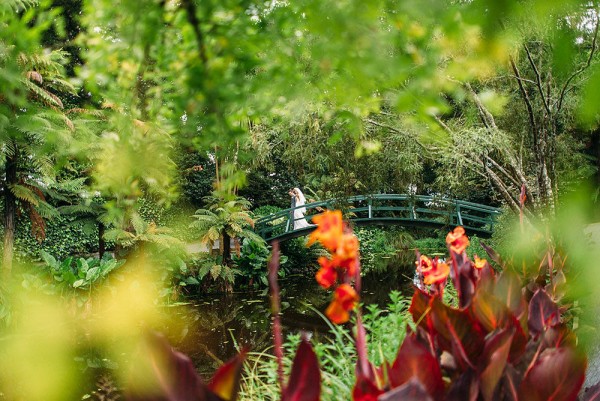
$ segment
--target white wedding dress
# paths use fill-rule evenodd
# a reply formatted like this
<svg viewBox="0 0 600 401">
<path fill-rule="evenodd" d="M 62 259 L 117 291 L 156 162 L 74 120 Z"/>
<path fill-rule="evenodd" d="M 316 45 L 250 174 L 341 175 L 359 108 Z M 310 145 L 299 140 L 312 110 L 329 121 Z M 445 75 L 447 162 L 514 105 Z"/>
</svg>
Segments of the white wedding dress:
<svg viewBox="0 0 600 401">
<path fill-rule="evenodd" d="M 304 213 L 306 213 L 306 207 L 301 207 L 294 210 L 293 215 L 294 218 L 293 227 L 294 230 L 311 226 L 304 217 Z M 296 201 L 296 207 L 305 205 L 306 201 L 305 197 L 298 187 L 293 189 L 297 192 Z"/>
</svg>

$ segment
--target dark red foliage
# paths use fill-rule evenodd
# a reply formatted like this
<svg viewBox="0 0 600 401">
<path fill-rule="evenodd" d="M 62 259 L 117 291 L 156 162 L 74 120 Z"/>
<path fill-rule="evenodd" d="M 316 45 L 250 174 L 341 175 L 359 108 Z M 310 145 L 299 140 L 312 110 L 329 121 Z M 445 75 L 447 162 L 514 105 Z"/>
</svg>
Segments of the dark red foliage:
<svg viewBox="0 0 600 401">
<path fill-rule="evenodd" d="M 376 384 L 366 377 L 362 375 L 357 375 L 356 381 L 354 386 L 353 391 L 352 397 L 353 401 L 377 401 L 379 396 L 385 392 L 378 388 Z"/>
<path fill-rule="evenodd" d="M 587 362 L 585 357 L 569 347 L 564 347 L 560 348 L 552 348 L 544 350 L 525 376 L 519 387 L 519 400 L 536 401 L 571 401 L 577 399 L 577 395 L 584 381 Z"/>
<path fill-rule="evenodd" d="M 555 326 L 559 323 L 560 316 L 558 306 L 551 299 L 544 289 L 538 289 L 529 302 L 529 310 L 528 327 L 532 336 L 536 337 L 546 330 L 547 328 Z"/>
<path fill-rule="evenodd" d="M 425 389 L 420 381 L 416 379 L 412 379 L 402 385 L 380 396 L 377 400 L 380 401 L 435 401 Z"/>
<path fill-rule="evenodd" d="M 427 315 L 430 311 L 430 306 L 429 304 L 432 298 L 429 294 L 417 288 L 415 288 L 411 303 L 409 310 L 413 318 L 414 322 L 424 329 L 429 332 L 431 327 L 428 324 L 428 320 Z"/>
<path fill-rule="evenodd" d="M 132 373 L 131 380 L 126 390 L 126 399 L 132 401 L 234 401 L 237 396 L 238 385 L 245 351 L 221 367 L 217 372 L 210 385 L 206 385 L 198 375 L 190 359 L 185 355 L 174 350 L 163 336 L 152 333 L 147 338 L 135 369 Z"/>
<path fill-rule="evenodd" d="M 485 401 L 491 401 L 498 384 L 502 377 L 508 358 L 511 345 L 515 330 L 514 329 L 499 329 L 486 340 L 485 347 L 482 358 L 480 361 L 479 375 L 480 379 L 480 389 Z"/>
<path fill-rule="evenodd" d="M 515 273 L 509 270 L 504 270 L 499 276 L 492 290 L 493 295 L 498 299 L 505 303 L 505 304 L 516 317 L 520 316 L 525 309 L 526 304 L 522 294 L 523 294 L 521 281 Z"/>
<path fill-rule="evenodd" d="M 459 366 L 463 368 L 470 367 L 474 369 L 475 365 L 472 361 L 480 355 L 484 345 L 484 332 L 480 323 L 472 318 L 468 310 L 461 310 L 452 308 L 444 304 L 438 297 L 434 297 L 431 302 L 431 311 L 428 316 L 435 333 L 435 337 L 439 343 L 442 350 L 450 352 L 454 357 Z"/>
<path fill-rule="evenodd" d="M 575 336 L 560 320 L 560 309 L 540 284 L 535 284 L 527 302 L 520 278 L 508 269 L 497 277 L 487 263 L 479 269 L 463 254 L 451 253 L 453 262 L 452 279 L 459 295 L 459 308 L 450 307 L 442 302 L 439 291 L 422 291 L 416 288 L 409 310 L 418 326 L 422 341 L 416 341 L 414 333 L 407 336 L 395 363 L 389 372 L 389 400 L 401 392 L 397 388 L 411 380 L 416 382 L 435 400 L 511 401 L 574 400 L 582 384 L 586 365 L 585 359 L 575 352 Z M 439 370 L 450 385 L 433 388 L 428 382 L 433 376 L 438 383 L 436 368 L 440 367 L 440 356 L 445 356 L 444 368 Z M 562 277 L 558 273 L 553 277 Z"/>
<path fill-rule="evenodd" d="M 448 391 L 448 393 L 444 401 L 476 401 L 479 393 L 479 381 L 475 371 L 469 370 L 460 375 L 459 377 L 454 379 Z"/>
<path fill-rule="evenodd" d="M 321 381 L 319 366 L 317 358 L 312 347 L 306 338 L 303 338 L 297 350 L 292 366 L 290 377 L 282 396 L 282 401 L 317 401 L 320 399 Z"/>
<path fill-rule="evenodd" d="M 400 348 L 396 359 L 388 372 L 388 379 L 392 388 L 401 386 L 414 379 L 418 380 L 426 394 L 431 395 L 434 399 L 438 399 L 443 395 L 444 387 L 440 366 L 437 359 L 426 346 L 419 342 L 415 333 L 408 334 Z"/>
</svg>

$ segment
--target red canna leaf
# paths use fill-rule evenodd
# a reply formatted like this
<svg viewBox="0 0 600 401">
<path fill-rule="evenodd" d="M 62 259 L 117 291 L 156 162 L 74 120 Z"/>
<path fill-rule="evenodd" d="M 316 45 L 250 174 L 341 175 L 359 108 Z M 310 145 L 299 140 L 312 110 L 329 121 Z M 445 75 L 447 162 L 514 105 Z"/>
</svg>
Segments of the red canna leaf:
<svg viewBox="0 0 600 401">
<path fill-rule="evenodd" d="M 429 332 L 430 328 L 428 324 L 428 320 L 427 316 L 430 311 L 430 304 L 432 297 L 425 292 L 415 287 L 415 292 L 414 292 L 409 310 L 413 318 L 414 322 L 424 329 Z"/>
<path fill-rule="evenodd" d="M 525 353 L 528 341 L 528 338 L 522 327 L 520 322 L 513 316 L 511 316 L 509 325 L 508 327 L 514 329 L 514 334 L 512 339 L 510 351 L 508 360 L 512 362 L 516 361 Z"/>
<path fill-rule="evenodd" d="M 321 378 L 318 360 L 311 345 L 304 336 L 296 352 L 293 362 L 290 377 L 282 396 L 282 401 L 318 401 L 320 398 L 321 384 Z"/>
<path fill-rule="evenodd" d="M 145 349 L 141 352 L 136 369 L 132 374 L 131 381 L 126 391 L 126 399 L 130 401 L 222 401 L 219 397 L 209 391 L 196 372 L 191 360 L 185 355 L 172 349 L 165 338 L 161 335 L 153 333 L 148 336 L 144 345 Z"/>
<path fill-rule="evenodd" d="M 353 389 L 352 400 L 355 401 L 377 401 L 379 396 L 385 392 L 381 390 L 369 379 L 366 376 L 358 375 L 356 381 L 355 385 Z"/>
<path fill-rule="evenodd" d="M 444 401 L 475 401 L 478 399 L 479 391 L 479 380 L 474 370 L 468 370 L 457 378 L 453 380 Z"/>
<path fill-rule="evenodd" d="M 505 303 L 515 316 L 519 316 L 522 312 L 525 304 L 523 298 L 521 281 L 517 275 L 517 274 L 512 271 L 507 269 L 500 274 L 493 290 L 493 295 L 500 300 Z"/>
<path fill-rule="evenodd" d="M 580 401 L 600 401 L 600 383 L 597 383 L 591 387 L 586 389 L 582 396 L 582 400 Z"/>
<path fill-rule="evenodd" d="M 503 374 L 507 361 L 514 333 L 514 329 L 503 329 L 496 332 L 486 339 L 480 376 L 480 389 L 485 401 L 491 401 L 495 390 Z"/>
<path fill-rule="evenodd" d="M 470 308 L 472 314 L 483 327 L 489 332 L 493 331 L 499 328 L 505 328 L 511 315 L 506 305 L 486 291 L 479 290 L 474 298 Z"/>
<path fill-rule="evenodd" d="M 485 243 L 482 242 L 480 243 L 488 255 L 490 259 L 497 263 L 499 266 L 504 267 L 504 263 L 502 259 L 498 253 L 490 247 L 485 244 Z M 507 269 L 503 269 L 504 272 Z"/>
<path fill-rule="evenodd" d="M 575 335 L 564 323 L 561 323 L 549 328 L 544 332 L 542 341 L 547 348 L 557 348 L 563 346 L 570 346 L 574 347 L 576 345 L 577 339 Z"/>
<path fill-rule="evenodd" d="M 470 260 L 466 256 L 466 254 L 453 254 L 452 256 L 453 264 L 456 264 L 456 269 L 457 277 L 453 277 L 455 287 L 456 287 L 459 298 L 459 307 L 463 309 L 469 306 L 474 295 L 476 288 L 475 284 L 477 280 L 475 271 Z"/>
<path fill-rule="evenodd" d="M 587 362 L 585 357 L 571 348 L 558 348 L 546 349 L 541 353 L 539 358 L 525 376 L 519 388 L 518 397 L 519 400 L 535 401 L 572 401 L 576 400 L 580 389 L 584 381 Z"/>
<path fill-rule="evenodd" d="M 208 385 L 208 389 L 217 395 L 222 399 L 226 401 L 232 401 L 236 399 L 240 380 L 243 363 L 246 356 L 247 350 L 243 349 L 238 355 L 220 367 L 214 375 Z"/>
<path fill-rule="evenodd" d="M 558 324 L 560 316 L 558 306 L 551 299 L 544 289 L 538 289 L 529 302 L 529 310 L 528 327 L 531 334 L 536 337 L 548 328 Z"/>
<path fill-rule="evenodd" d="M 457 310 L 445 305 L 439 298 L 434 297 L 431 304 L 431 311 L 429 315 L 433 329 L 437 333 L 439 342 L 442 348 L 452 353 L 459 366 L 464 369 L 468 366 L 474 368 L 475 366 L 472 361 L 480 357 L 484 342 L 484 334 L 482 329 L 478 322 L 472 319 L 468 310 Z"/>
<path fill-rule="evenodd" d="M 434 401 L 434 398 L 427 391 L 423 385 L 418 379 L 413 377 L 413 378 L 405 383 L 401 386 L 394 389 L 379 396 L 377 400 L 380 401 Z"/>
<path fill-rule="evenodd" d="M 401 386 L 415 378 L 424 389 L 426 393 L 430 395 L 435 399 L 439 399 L 443 395 L 444 387 L 441 371 L 437 358 L 430 352 L 428 348 L 418 341 L 414 333 L 410 333 L 405 338 L 398 352 L 396 359 L 388 372 L 388 379 L 392 388 Z"/>
</svg>

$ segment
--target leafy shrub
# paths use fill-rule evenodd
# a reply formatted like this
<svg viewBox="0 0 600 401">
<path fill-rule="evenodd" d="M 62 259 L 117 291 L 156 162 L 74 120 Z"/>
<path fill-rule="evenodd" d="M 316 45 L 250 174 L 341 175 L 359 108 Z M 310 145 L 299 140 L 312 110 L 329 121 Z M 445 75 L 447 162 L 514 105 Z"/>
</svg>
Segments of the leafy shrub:
<svg viewBox="0 0 600 401">
<path fill-rule="evenodd" d="M 327 253 L 323 248 L 318 245 L 315 245 L 307 249 L 306 246 L 306 238 L 301 237 L 285 241 L 280 244 L 282 254 L 287 258 L 284 263 L 281 264 L 281 268 L 288 273 L 299 273 L 314 272 L 318 265 L 317 261 L 318 257 L 326 255 Z"/>
<path fill-rule="evenodd" d="M 366 274 L 373 271 L 379 271 L 382 259 L 388 257 L 389 257 L 396 252 L 388 241 L 385 231 L 379 228 L 368 228 L 360 227 L 355 229 L 355 234 L 358 238 L 360 243 L 361 259 L 361 268 L 363 273 Z"/>
<path fill-rule="evenodd" d="M 19 219 L 17 226 L 15 241 L 15 258 L 22 260 L 36 260 L 40 258 L 40 251 L 42 250 L 59 259 L 62 259 L 70 255 L 84 255 L 96 252 L 98 247 L 98 232 L 96 226 L 77 221 L 75 217 L 59 215 L 47 221 L 46 230 L 46 236 L 44 240 L 39 243 L 31 234 L 31 224 L 28 219 Z"/>
<path fill-rule="evenodd" d="M 267 265 L 270 255 L 270 251 L 268 247 L 261 243 L 244 239 L 240 256 L 234 256 L 233 261 L 238 270 L 240 275 L 246 282 L 250 286 L 268 286 L 267 273 Z M 280 268 L 279 277 L 285 278 L 285 270 Z M 287 256 L 281 256 L 281 263 L 284 264 L 287 262 Z"/>
<path fill-rule="evenodd" d="M 223 292 L 231 292 L 233 289 L 233 285 L 235 282 L 235 276 L 242 274 L 238 269 L 227 265 L 223 263 L 223 257 L 220 255 L 214 256 L 206 254 L 198 257 L 189 262 L 188 265 L 193 274 L 197 279 L 193 280 L 194 284 L 197 280 L 200 285 L 203 281 L 206 285 L 205 288 L 216 290 Z"/>
<path fill-rule="evenodd" d="M 261 206 L 253 210 L 253 212 L 256 218 L 259 218 L 267 216 L 278 212 L 285 209 L 283 209 L 277 206 L 269 205 L 264 205 L 266 206 Z"/>
<path fill-rule="evenodd" d="M 426 238 L 415 239 L 414 246 L 419 252 L 428 254 L 429 255 L 445 254 L 447 252 L 447 248 L 445 243 L 443 239 L 441 238 L 426 237 Z"/>
<path fill-rule="evenodd" d="M 394 229 L 386 230 L 379 228 L 369 228 L 359 227 L 355 229 L 355 234 L 358 238 L 360 243 L 361 267 L 363 274 L 376 273 L 390 273 L 396 275 L 404 271 L 408 266 L 412 266 L 414 259 L 414 251 L 411 249 L 414 245 L 414 238 L 408 233 L 402 230 L 398 230 Z"/>
<path fill-rule="evenodd" d="M 58 260 L 48 253 L 42 250 L 40 254 L 48 269 L 41 272 L 33 273 L 25 273 L 22 284 L 27 288 L 34 287 L 50 293 L 58 292 L 64 297 L 76 299 L 78 306 L 82 306 L 90 301 L 93 291 L 105 284 L 109 274 L 123 265 L 125 260 L 117 260 L 107 255 L 103 259 L 93 258 L 84 258 L 68 257 L 62 260 Z M 50 285 L 44 278 L 48 276 L 52 281 Z"/>
</svg>

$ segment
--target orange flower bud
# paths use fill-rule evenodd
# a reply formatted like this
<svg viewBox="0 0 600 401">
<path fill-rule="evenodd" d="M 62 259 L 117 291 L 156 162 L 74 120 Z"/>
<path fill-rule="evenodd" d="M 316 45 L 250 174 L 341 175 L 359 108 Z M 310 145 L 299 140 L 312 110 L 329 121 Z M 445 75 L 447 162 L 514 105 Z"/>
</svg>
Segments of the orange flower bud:
<svg viewBox="0 0 600 401">
<path fill-rule="evenodd" d="M 436 261 L 433 265 L 433 267 L 431 270 L 424 274 L 423 282 L 427 285 L 443 282 L 446 279 L 450 272 L 450 268 L 448 264 Z"/>
<path fill-rule="evenodd" d="M 421 255 L 419 261 L 415 262 L 417 266 L 417 271 L 423 274 L 425 274 L 430 271 L 433 267 L 433 263 L 431 259 L 424 255 Z"/>
<path fill-rule="evenodd" d="M 481 259 L 476 255 L 475 254 L 474 259 L 475 259 L 473 265 L 476 269 L 481 269 L 485 267 L 487 263 L 487 260 L 485 259 Z"/>
<path fill-rule="evenodd" d="M 453 232 L 448 233 L 446 239 L 446 243 L 450 246 L 450 250 L 458 254 L 460 254 L 464 252 L 469 243 L 468 237 L 465 234 L 464 228 L 459 226 L 455 228 Z"/>
</svg>

